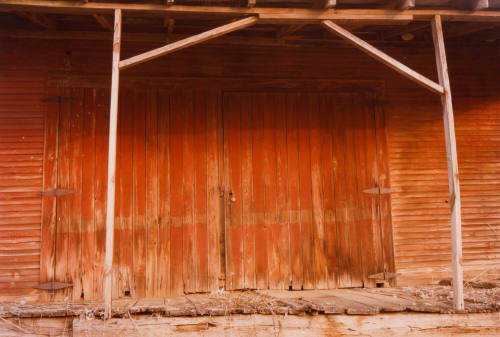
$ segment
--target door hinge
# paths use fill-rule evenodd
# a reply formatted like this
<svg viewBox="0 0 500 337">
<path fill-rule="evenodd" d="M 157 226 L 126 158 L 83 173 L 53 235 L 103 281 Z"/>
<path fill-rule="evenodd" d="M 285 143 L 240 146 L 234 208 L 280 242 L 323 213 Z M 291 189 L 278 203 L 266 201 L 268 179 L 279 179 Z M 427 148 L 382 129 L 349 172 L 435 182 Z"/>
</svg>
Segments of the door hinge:
<svg viewBox="0 0 500 337">
<path fill-rule="evenodd" d="M 42 99 L 40 100 L 43 102 L 67 102 L 77 100 L 77 98 L 76 97 L 66 96 L 49 96 Z"/>
<path fill-rule="evenodd" d="M 41 195 L 44 196 L 62 196 L 71 194 L 75 193 L 75 190 L 61 189 L 51 189 L 53 190 L 48 190 L 41 192 Z"/>
<path fill-rule="evenodd" d="M 375 188 L 367 189 L 363 190 L 364 193 L 371 194 L 389 194 L 393 192 L 393 190 L 389 188 L 379 187 L 373 187 Z"/>
</svg>

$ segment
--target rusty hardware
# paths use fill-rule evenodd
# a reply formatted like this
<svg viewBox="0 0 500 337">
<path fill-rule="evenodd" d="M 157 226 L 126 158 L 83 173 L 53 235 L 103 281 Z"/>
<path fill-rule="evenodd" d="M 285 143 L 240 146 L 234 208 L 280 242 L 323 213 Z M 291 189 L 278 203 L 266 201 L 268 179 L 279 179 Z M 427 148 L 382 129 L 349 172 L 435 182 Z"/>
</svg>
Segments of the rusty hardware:
<svg viewBox="0 0 500 337">
<path fill-rule="evenodd" d="M 399 273 L 383 272 L 370 275 L 367 277 L 370 279 L 389 280 L 387 279 L 395 278 L 399 275 L 400 275 Z"/>
<path fill-rule="evenodd" d="M 42 283 L 34 287 L 34 288 L 42 290 L 56 290 L 68 288 L 73 286 L 71 285 L 73 284 L 60 282 L 53 281 L 50 282 Z"/>
<path fill-rule="evenodd" d="M 42 99 L 40 100 L 43 102 L 68 102 L 73 101 L 78 99 L 76 97 L 66 96 L 50 96 Z"/>
<path fill-rule="evenodd" d="M 75 190 L 61 189 L 51 189 L 53 190 L 48 190 L 41 192 L 41 195 L 44 196 L 62 196 L 71 194 L 75 193 Z"/>
<path fill-rule="evenodd" d="M 379 187 L 378 186 L 370 189 L 366 189 L 362 191 L 365 193 L 370 194 L 389 194 L 393 192 L 393 190 L 389 188 Z"/>
</svg>

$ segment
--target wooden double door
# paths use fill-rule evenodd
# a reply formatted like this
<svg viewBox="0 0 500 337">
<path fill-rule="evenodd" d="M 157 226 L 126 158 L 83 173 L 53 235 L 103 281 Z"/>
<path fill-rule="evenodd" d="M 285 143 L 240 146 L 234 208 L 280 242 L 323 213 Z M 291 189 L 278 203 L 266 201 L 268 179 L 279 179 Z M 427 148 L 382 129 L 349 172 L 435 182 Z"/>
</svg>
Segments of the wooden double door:
<svg viewBox="0 0 500 337">
<path fill-rule="evenodd" d="M 226 285 L 229 289 L 255 288 L 260 289 L 323 289 L 328 288 L 374 286 L 375 278 L 384 278 L 379 274 L 392 270 L 392 244 L 388 196 L 379 192 L 388 191 L 388 171 L 386 166 L 383 116 L 379 116 L 374 105 L 360 94 L 343 93 L 243 93 L 224 93 L 223 105 L 225 221 Z"/>
<path fill-rule="evenodd" d="M 386 167 L 383 118 L 362 95 L 350 93 L 247 93 L 186 90 L 140 89 L 122 88 L 120 95 L 117 153 L 113 286 L 114 296 L 153 297 L 225 289 L 314 289 L 374 285 L 371 275 L 393 270 L 392 237 L 388 194 L 378 194 L 379 186 L 388 188 L 388 171 Z M 62 88 L 50 90 L 45 125 L 44 171 L 43 190 L 51 192 L 43 196 L 40 282 L 56 280 L 74 285 L 61 298 L 70 295 L 73 300 L 102 299 L 105 228 L 109 94 L 107 90 Z M 54 189 L 65 192 L 54 198 Z"/>
</svg>

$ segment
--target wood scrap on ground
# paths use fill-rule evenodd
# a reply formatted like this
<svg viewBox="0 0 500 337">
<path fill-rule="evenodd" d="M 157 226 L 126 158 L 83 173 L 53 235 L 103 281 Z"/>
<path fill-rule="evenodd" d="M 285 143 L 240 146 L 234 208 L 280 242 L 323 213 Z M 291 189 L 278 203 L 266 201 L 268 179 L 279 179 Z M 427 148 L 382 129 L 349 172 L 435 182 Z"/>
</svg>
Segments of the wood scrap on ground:
<svg viewBox="0 0 500 337">
<path fill-rule="evenodd" d="M 226 316 L 242 314 L 279 315 L 330 314 L 366 315 L 393 312 L 453 313 L 452 286 L 433 285 L 431 286 L 392 288 L 361 288 L 326 290 L 296 291 L 268 290 L 252 291 L 216 292 L 209 294 L 192 294 L 175 297 L 148 299 L 122 299 L 113 301 L 113 317 L 132 317 L 129 315 L 154 314 L 159 316 L 178 317 Z M 90 318 L 99 318 L 103 316 L 104 305 L 98 302 L 84 303 L 28 303 L 21 302 L 0 302 L 0 317 L 7 318 L 75 317 Z M 497 312 L 500 308 L 500 287 L 474 287 L 465 285 L 465 312 L 471 313 Z M 498 285 L 494 281 L 491 285 Z"/>
</svg>

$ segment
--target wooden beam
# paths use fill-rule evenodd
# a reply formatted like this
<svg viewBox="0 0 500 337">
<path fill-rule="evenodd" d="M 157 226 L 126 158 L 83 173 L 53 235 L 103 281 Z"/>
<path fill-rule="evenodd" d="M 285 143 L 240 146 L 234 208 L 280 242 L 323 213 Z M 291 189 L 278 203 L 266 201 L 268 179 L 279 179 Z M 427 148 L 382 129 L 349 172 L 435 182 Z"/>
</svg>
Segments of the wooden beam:
<svg viewBox="0 0 500 337">
<path fill-rule="evenodd" d="M 26 18 L 35 24 L 42 27 L 46 29 L 55 30 L 56 26 L 55 22 L 51 20 L 44 15 L 39 13 L 23 12 L 18 12 L 17 14 L 25 18 Z"/>
<path fill-rule="evenodd" d="M 484 10 L 489 8 L 489 0 L 456 0 L 457 8 L 468 10 L 472 10 L 476 11 L 480 10 Z"/>
<path fill-rule="evenodd" d="M 276 38 L 280 39 L 290 35 L 294 33 L 299 30 L 305 26 L 304 24 L 299 24 L 297 25 L 288 25 L 280 27 L 276 35 Z"/>
<path fill-rule="evenodd" d="M 99 14 L 92 14 L 93 18 L 99 23 L 101 27 L 107 30 L 112 31 L 113 31 L 114 28 L 110 21 L 103 15 Z"/>
<path fill-rule="evenodd" d="M 120 58 L 121 36 L 121 10 L 116 8 L 115 13 L 113 44 L 112 73 L 111 83 L 110 120 L 108 156 L 107 189 L 106 229 L 105 263 L 104 270 L 105 314 L 105 319 L 111 318 L 112 308 L 112 272 L 114 243 L 114 224 L 115 202 L 115 182 L 116 160 L 117 126 L 119 86 L 119 75 L 120 71 L 119 66 Z"/>
<path fill-rule="evenodd" d="M 415 0 L 392 0 L 386 5 L 384 6 L 387 8 L 401 10 L 407 10 L 412 8 L 415 7 Z"/>
<path fill-rule="evenodd" d="M 417 22 L 400 29 L 395 29 L 388 31 L 383 34 L 384 39 L 389 39 L 398 36 L 400 37 L 404 34 L 413 33 L 418 31 L 424 29 L 428 28 L 430 26 L 429 22 Z"/>
<path fill-rule="evenodd" d="M 299 15 L 285 11 L 278 13 L 263 13 L 259 14 L 260 23 L 265 24 L 288 24 L 292 23 L 297 24 L 317 24 L 324 20 L 329 20 L 337 22 L 351 22 L 355 24 L 370 25 L 393 25 L 397 22 L 406 22 L 414 20 L 414 16 L 407 14 L 401 14 L 396 11 L 390 14 L 383 15 L 363 14 L 351 14 L 347 13 L 341 14 L 338 10 L 334 11 L 328 11 L 303 13 Z"/>
<path fill-rule="evenodd" d="M 171 18 L 167 16 L 165 16 L 163 22 L 164 27 L 166 27 L 168 32 L 169 36 L 173 34 L 173 32 L 175 24 L 175 19 Z"/>
<path fill-rule="evenodd" d="M 338 25 L 330 21 L 323 21 L 321 25 L 331 32 L 332 32 L 369 55 L 395 70 L 404 76 L 437 94 L 443 94 L 444 90 L 442 86 L 418 73 L 381 51 L 359 38 L 349 32 Z"/>
<path fill-rule="evenodd" d="M 461 203 L 456 142 L 452 101 L 445 49 L 441 19 L 439 16 L 435 16 L 431 22 L 432 31 L 435 50 L 436 62 L 440 84 L 444 89 L 444 93 L 441 98 L 443 113 L 448 172 L 451 215 L 452 253 L 454 306 L 456 310 L 464 310 L 463 285 L 462 246 L 461 219 Z"/>
<path fill-rule="evenodd" d="M 452 27 L 447 29 L 445 33 L 446 38 L 454 38 L 463 36 L 476 33 L 482 31 L 492 29 L 500 26 L 500 23 L 464 23 L 459 26 Z"/>
<path fill-rule="evenodd" d="M 193 36 L 164 46 L 141 54 L 124 60 L 120 61 L 119 68 L 124 69 L 159 57 L 188 47 L 229 33 L 238 30 L 245 28 L 254 24 L 258 21 L 258 17 L 248 17 L 213 29 Z"/>
<path fill-rule="evenodd" d="M 336 9 L 335 11 L 322 9 L 278 8 L 272 8 L 256 7 L 252 8 L 238 7 L 208 6 L 184 6 L 176 5 L 170 6 L 154 4 L 109 3 L 95 2 L 83 3 L 79 2 L 44 0 L 0 0 L 0 11 L 32 11 L 48 13 L 85 14 L 112 14 L 116 7 L 127 13 L 162 16 L 167 14 L 174 16 L 201 16 L 205 18 L 212 17 L 245 17 L 249 15 L 268 15 L 275 19 L 279 19 L 291 21 L 299 21 L 310 20 L 315 21 L 344 19 L 351 20 L 383 20 L 387 21 L 396 20 L 401 20 L 401 15 L 412 17 L 416 20 L 430 21 L 434 15 L 440 15 L 443 21 L 500 21 L 500 11 L 468 11 L 452 9 L 400 10 L 378 9 Z"/>
<path fill-rule="evenodd" d="M 331 9 L 337 6 L 337 0 L 315 0 L 313 4 L 312 8 L 321 9 Z"/>
<path fill-rule="evenodd" d="M 306 37 L 291 34 L 280 39 L 273 37 L 267 37 L 231 35 L 227 35 L 214 39 L 206 41 L 205 44 L 215 45 L 260 46 L 304 46 L 308 47 L 319 46 L 334 46 L 341 47 L 345 46 L 344 41 L 337 39 L 326 39 L 320 36 L 316 37 Z M 0 37 L 5 37 L 19 39 L 35 39 L 58 40 L 75 40 L 98 41 L 112 41 L 113 34 L 109 32 L 83 31 L 39 31 L 17 30 L 0 30 Z M 137 42 L 144 43 L 149 42 L 162 44 L 166 41 L 177 41 L 188 37 L 190 35 L 174 33 L 170 35 L 167 33 L 127 33 L 122 36 L 122 42 Z M 370 36 L 374 40 L 365 40 L 369 42 L 379 42 L 375 36 Z"/>
</svg>

